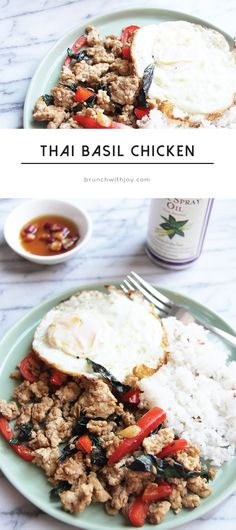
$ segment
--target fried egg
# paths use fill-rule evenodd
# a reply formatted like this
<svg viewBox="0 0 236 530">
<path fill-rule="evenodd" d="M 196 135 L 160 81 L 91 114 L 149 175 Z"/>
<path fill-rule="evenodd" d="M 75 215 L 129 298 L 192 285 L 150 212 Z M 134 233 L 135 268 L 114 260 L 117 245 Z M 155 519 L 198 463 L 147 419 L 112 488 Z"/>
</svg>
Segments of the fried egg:
<svg viewBox="0 0 236 530">
<path fill-rule="evenodd" d="M 177 117 L 182 119 L 196 115 L 196 119 L 202 116 L 220 115 L 234 104 L 236 91 L 236 63 L 234 50 L 231 51 L 228 43 L 222 34 L 214 30 L 184 21 L 170 21 L 158 24 L 154 24 L 142 27 L 135 33 L 131 48 L 131 54 L 137 75 L 142 79 L 145 70 L 151 63 L 155 65 L 153 77 L 148 95 L 149 99 L 156 99 L 160 104 L 159 109 L 173 119 Z"/>
<path fill-rule="evenodd" d="M 147 302 L 139 295 L 125 296 L 123 292 L 115 288 L 110 288 L 107 293 L 93 290 L 80 292 L 50 310 L 43 318 L 36 330 L 33 342 L 33 350 L 45 363 L 65 373 L 75 376 L 86 375 L 92 375 L 91 369 L 88 365 L 86 357 L 103 366 L 122 382 L 136 369 L 144 368 L 144 376 L 149 369 L 153 373 L 164 359 L 165 351 L 165 335 L 161 321 L 158 317 L 153 306 Z"/>
</svg>

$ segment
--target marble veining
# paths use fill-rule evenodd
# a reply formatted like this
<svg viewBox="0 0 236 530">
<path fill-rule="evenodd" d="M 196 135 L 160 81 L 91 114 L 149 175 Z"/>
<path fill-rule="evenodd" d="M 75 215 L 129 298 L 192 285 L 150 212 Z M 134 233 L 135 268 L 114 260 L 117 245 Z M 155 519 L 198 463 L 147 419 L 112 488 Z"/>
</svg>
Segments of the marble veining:
<svg viewBox="0 0 236 530">
<path fill-rule="evenodd" d="M 34 2 L 30 0 L 0 0 L 0 128 L 22 128 L 22 113 L 24 100 L 31 78 L 42 59 L 55 42 L 75 24 L 92 17 L 111 10 L 111 3 L 113 9 L 121 9 L 127 5 L 140 7 L 144 6 L 143 0 L 106 0 L 38 0 Z M 200 17 L 221 28 L 233 36 L 236 32 L 235 24 L 236 14 L 236 0 L 187 0 L 145 0 L 145 6 L 152 6 L 169 9 L 177 10 Z"/>
<path fill-rule="evenodd" d="M 6 200 L 0 200 L 0 314 L 1 336 L 28 310 L 43 301 L 64 290 L 96 282 L 106 282 L 112 278 L 119 282 L 132 268 L 154 283 L 176 290 L 199 301 L 218 313 L 236 329 L 236 299 L 235 295 L 236 275 L 236 200 L 215 200 L 205 243 L 203 254 L 193 267 L 183 271 L 173 272 L 158 267 L 149 260 L 145 253 L 144 246 L 149 204 L 149 200 L 91 200 L 75 201 L 87 210 L 92 219 L 94 228 L 92 238 L 86 247 L 72 259 L 64 264 L 50 267 L 37 266 L 20 258 L 5 245 L 2 230 L 4 221 L 9 212 L 18 204 L 19 200 Z M 0 474 L 0 528 L 6 527 L 10 530 L 65 530 L 69 527 L 44 514 L 30 503 Z M 236 530 L 236 492 L 213 511 L 182 528 L 186 530 Z"/>
</svg>

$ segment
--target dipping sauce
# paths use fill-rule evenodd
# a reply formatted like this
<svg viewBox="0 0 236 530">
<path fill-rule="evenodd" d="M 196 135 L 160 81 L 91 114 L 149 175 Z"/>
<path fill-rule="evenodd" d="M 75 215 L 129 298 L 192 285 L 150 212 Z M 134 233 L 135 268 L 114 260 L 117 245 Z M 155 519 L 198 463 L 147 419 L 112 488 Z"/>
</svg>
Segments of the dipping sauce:
<svg viewBox="0 0 236 530">
<path fill-rule="evenodd" d="M 67 252 L 75 247 L 79 239 L 78 229 L 74 222 L 64 217 L 53 215 L 46 215 L 44 216 L 38 217 L 31 220 L 23 226 L 20 232 L 20 241 L 23 248 L 30 253 L 43 256 L 49 256 Z"/>
</svg>

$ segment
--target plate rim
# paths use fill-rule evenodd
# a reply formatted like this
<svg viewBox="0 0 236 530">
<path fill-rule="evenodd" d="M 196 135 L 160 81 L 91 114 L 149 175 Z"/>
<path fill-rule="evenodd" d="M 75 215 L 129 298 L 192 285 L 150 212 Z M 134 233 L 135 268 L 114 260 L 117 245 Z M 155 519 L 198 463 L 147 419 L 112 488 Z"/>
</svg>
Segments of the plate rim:
<svg viewBox="0 0 236 530">
<path fill-rule="evenodd" d="M 29 83 L 26 94 L 23 107 L 23 129 L 38 129 L 32 126 L 32 119 L 29 123 L 28 114 L 28 109 L 31 96 L 31 92 L 33 92 L 34 84 L 40 71 L 47 62 L 50 57 L 64 39 L 67 40 L 73 32 L 85 25 L 90 24 L 97 26 L 103 20 L 121 16 L 123 17 L 125 13 L 150 12 L 154 12 L 162 14 L 178 16 L 182 16 L 192 21 L 193 23 L 202 25 L 220 32 L 232 46 L 234 41 L 232 36 L 217 26 L 205 20 L 185 12 L 176 10 L 158 8 L 153 5 L 142 7 L 136 4 L 132 5 L 128 5 L 122 9 L 118 8 L 113 9 L 111 13 L 106 10 L 102 11 L 100 15 L 86 19 L 85 18 L 81 19 L 81 24 L 74 25 L 60 37 L 48 51 L 44 57 L 39 63 Z"/>
<path fill-rule="evenodd" d="M 104 525 L 78 520 L 73 521 L 73 515 L 59 510 L 55 508 L 48 503 L 45 511 L 45 502 L 34 498 L 30 493 L 25 494 L 24 489 L 24 485 L 19 484 L 7 469 L 7 464 L 5 467 L 4 460 L 1 464 L 1 469 L 4 475 L 15 488 L 27 499 L 34 505 L 50 516 L 67 524 L 70 524 L 85 530 L 104 530 Z M 8 341 L 13 333 L 26 321 L 31 318 L 49 304 L 59 303 L 68 297 L 81 290 L 104 289 L 104 286 L 110 284 L 118 286 L 120 282 L 109 280 L 106 281 L 76 286 L 61 292 L 45 300 L 28 311 L 10 327 L 10 329 L 5 333 L 0 342 L 0 349 L 4 348 L 4 343 Z M 162 523 L 163 530 L 173 529 L 197 519 L 215 508 L 235 490 L 236 486 L 236 476 L 235 479 L 221 492 L 214 498 L 209 497 L 206 505 L 203 503 L 199 506 L 197 511 L 188 512 L 187 521 L 167 521 Z M 236 333 L 231 326 L 215 312 L 192 298 L 175 291 L 161 287 L 157 283 L 150 282 L 155 286 L 159 288 L 164 294 L 174 297 L 179 297 L 188 304 L 192 304 L 200 310 L 206 311 L 214 318 L 221 322 L 224 329 L 234 334 Z M 11 348 L 5 358 L 0 359 L 0 375 L 11 353 Z M 124 526 L 117 524 L 111 524 L 114 529 L 119 530 L 123 527 L 132 528 L 124 523 Z M 6 451 L 8 449 L 6 444 Z"/>
</svg>

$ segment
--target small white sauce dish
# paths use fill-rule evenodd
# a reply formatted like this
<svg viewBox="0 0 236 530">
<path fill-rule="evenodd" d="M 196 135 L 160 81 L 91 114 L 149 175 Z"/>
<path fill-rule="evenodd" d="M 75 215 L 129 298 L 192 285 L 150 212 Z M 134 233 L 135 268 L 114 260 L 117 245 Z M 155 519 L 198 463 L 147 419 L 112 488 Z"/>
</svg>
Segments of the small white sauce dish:
<svg viewBox="0 0 236 530">
<path fill-rule="evenodd" d="M 64 201 L 51 199 L 37 199 L 23 202 L 10 213 L 7 218 L 4 225 L 4 236 L 7 243 L 17 254 L 31 262 L 43 265 L 54 265 L 64 262 L 74 256 L 88 241 L 92 233 L 92 225 L 91 220 L 86 212 L 72 203 Z M 47 256 L 36 255 L 25 250 L 21 244 L 20 239 L 20 232 L 23 226 L 28 223 L 31 219 L 46 215 L 55 215 L 70 219 L 77 226 L 80 237 L 75 246 L 69 251 L 57 255 Z"/>
</svg>

